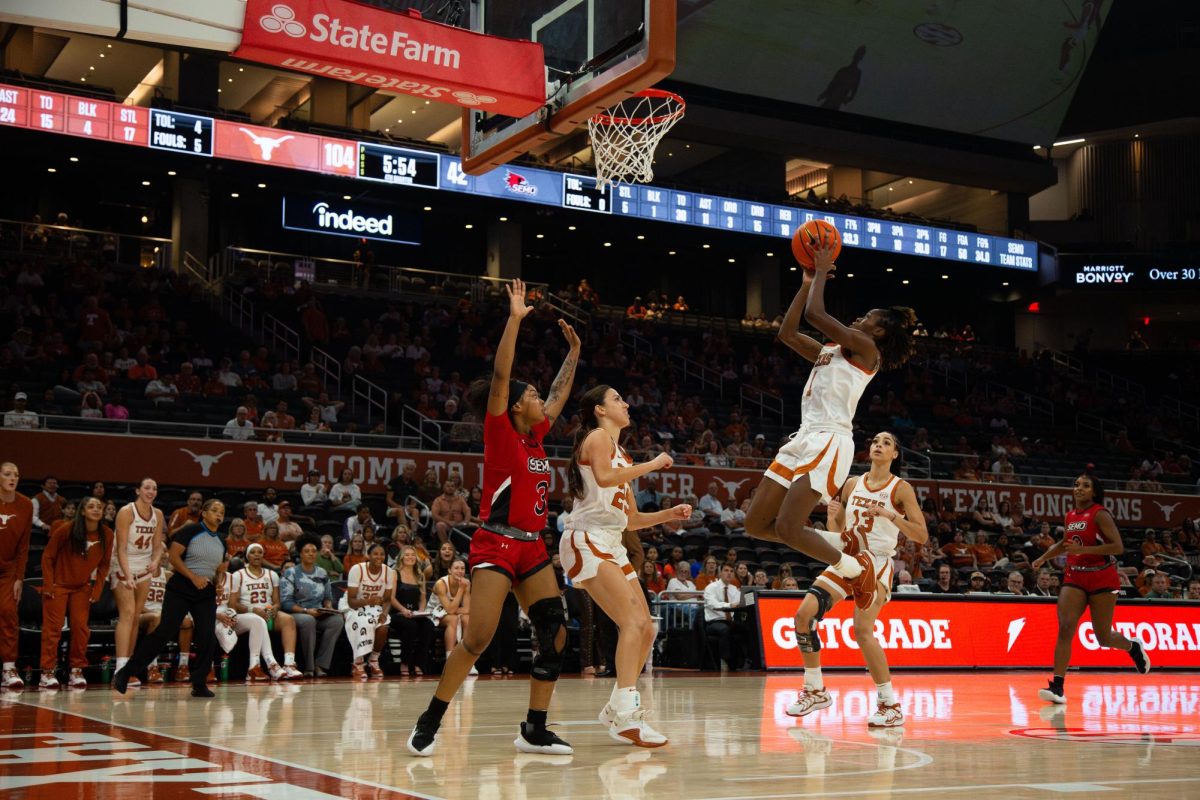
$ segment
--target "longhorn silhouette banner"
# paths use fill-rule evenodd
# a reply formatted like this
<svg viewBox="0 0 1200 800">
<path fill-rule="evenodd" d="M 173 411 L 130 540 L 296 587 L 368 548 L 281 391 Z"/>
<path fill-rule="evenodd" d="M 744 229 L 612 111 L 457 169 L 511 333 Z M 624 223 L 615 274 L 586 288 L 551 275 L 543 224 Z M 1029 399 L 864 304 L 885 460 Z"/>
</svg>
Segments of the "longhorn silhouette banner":
<svg viewBox="0 0 1200 800">
<path fill-rule="evenodd" d="M 272 486 L 282 491 L 297 490 L 310 467 L 335 480 L 342 468 L 350 468 L 365 494 L 381 494 L 408 462 L 417 465 L 417 481 L 430 468 L 439 478 L 460 473 L 467 488 L 481 484 L 482 460 L 481 454 L 335 447 L 312 443 L 278 444 L 262 442 L 237 442 L 221 439 L 196 439 L 4 429 L 4 458 L 18 464 L 26 483 L 54 473 L 61 482 L 105 481 L 130 484 L 149 474 L 162 485 L 256 489 Z M 981 498 L 996 507 L 1001 501 L 1021 502 L 1027 515 L 1059 524 L 1071 501 L 1068 487 L 1025 486 L 983 482 L 913 480 L 919 499 L 930 497 L 960 513 L 972 510 Z M 1200 496 L 1108 491 L 1105 503 L 1121 526 L 1179 527 L 1185 518 L 1200 518 Z M 701 497 L 715 481 L 719 499 L 745 500 L 758 483 L 762 470 L 695 466 L 678 463 L 672 470 L 657 474 L 659 491 L 677 499 L 689 494 Z M 561 500 L 566 486 L 566 460 L 552 459 L 551 496 Z M 104 452 L 103 467 L 88 459 L 64 458 L 64 453 Z"/>
</svg>

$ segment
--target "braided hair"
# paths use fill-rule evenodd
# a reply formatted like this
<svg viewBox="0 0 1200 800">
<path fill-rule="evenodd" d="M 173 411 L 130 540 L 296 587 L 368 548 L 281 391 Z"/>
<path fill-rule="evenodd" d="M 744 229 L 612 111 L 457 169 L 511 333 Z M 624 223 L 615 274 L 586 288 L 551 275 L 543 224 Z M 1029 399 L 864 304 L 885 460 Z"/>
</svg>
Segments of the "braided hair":
<svg viewBox="0 0 1200 800">
<path fill-rule="evenodd" d="M 911 307 L 893 306 L 882 310 L 882 314 L 877 326 L 883 331 L 883 335 L 876 339 L 876 345 L 880 353 L 883 370 L 893 370 L 904 366 L 914 353 L 915 349 L 913 331 L 917 324 L 917 315 Z"/>
</svg>

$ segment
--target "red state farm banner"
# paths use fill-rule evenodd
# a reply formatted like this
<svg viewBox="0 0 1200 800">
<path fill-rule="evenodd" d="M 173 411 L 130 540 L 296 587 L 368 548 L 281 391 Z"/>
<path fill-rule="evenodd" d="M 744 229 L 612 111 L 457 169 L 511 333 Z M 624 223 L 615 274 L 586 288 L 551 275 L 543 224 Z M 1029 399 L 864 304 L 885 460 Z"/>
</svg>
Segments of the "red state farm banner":
<svg viewBox="0 0 1200 800">
<path fill-rule="evenodd" d="M 899 594 L 882 609 L 874 630 L 892 667 L 951 668 L 975 667 L 986 668 L 1043 667 L 1051 664 L 1058 630 L 1055 598 L 1025 598 L 926 596 L 918 597 Z M 1200 603 L 1173 601 L 1119 601 L 1114 624 L 1119 633 L 1139 636 L 1146 644 L 1154 667 L 1200 668 Z M 795 643 L 794 615 L 803 597 L 802 592 L 759 594 L 756 604 L 765 665 L 769 669 L 801 669 L 803 664 Z M 819 624 L 822 667 L 863 667 L 864 663 L 854 634 L 853 605 L 844 601 L 830 610 Z M 1088 612 L 1076 632 L 1071 665 L 1093 667 L 1129 667 L 1127 653 L 1099 647 Z"/>
<path fill-rule="evenodd" d="M 426 20 L 415 14 L 401 14 L 342 0 L 247 0 L 242 42 L 232 56 L 296 71 L 517 117 L 532 113 L 546 102 L 543 48 L 539 43 L 494 37 Z"/>
<path fill-rule="evenodd" d="M 79 482 L 101 479 L 133 483 L 148 473 L 166 485 L 257 488 L 299 486 L 310 467 L 334 478 L 343 467 L 350 467 L 366 493 L 383 493 L 387 481 L 399 474 L 405 463 L 416 463 L 419 473 L 430 467 L 441 477 L 451 472 L 460 472 L 469 487 L 482 482 L 482 460 L 479 454 L 338 447 L 316 444 L 276 444 L 261 442 L 237 442 L 221 439 L 188 439 L 5 429 L 0 432 L 0 458 L 17 462 L 27 478 L 54 474 L 61 480 Z M 957 511 L 970 511 L 981 496 L 996 502 L 1019 499 L 1036 518 L 1061 519 L 1071 500 L 1066 487 L 1039 487 L 912 479 L 919 498 L 934 494 Z M 658 474 L 660 491 L 675 498 L 704 495 L 715 481 L 717 497 L 745 500 L 761 478 L 760 470 L 695 466 L 677 463 L 673 469 Z M 1200 517 L 1200 496 L 1112 492 L 1107 493 L 1106 506 L 1122 526 L 1176 527 L 1187 517 Z M 566 460 L 553 459 L 551 495 L 561 501 L 566 487 Z M 108 455 L 100 477 L 93 462 L 68 456 L 80 452 L 100 452 Z"/>
</svg>

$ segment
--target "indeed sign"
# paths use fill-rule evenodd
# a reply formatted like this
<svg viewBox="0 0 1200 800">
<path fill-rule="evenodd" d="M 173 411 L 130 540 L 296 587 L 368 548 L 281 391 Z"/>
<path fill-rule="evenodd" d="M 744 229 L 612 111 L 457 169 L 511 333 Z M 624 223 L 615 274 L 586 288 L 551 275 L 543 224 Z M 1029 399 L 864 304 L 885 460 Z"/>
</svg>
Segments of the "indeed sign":
<svg viewBox="0 0 1200 800">
<path fill-rule="evenodd" d="M 382 219 L 357 214 L 352 209 L 341 213 L 330 209 L 329 204 L 325 202 L 318 202 L 312 209 L 316 219 L 316 226 L 323 229 L 333 230 L 374 233 L 390 236 L 393 230 L 393 218 L 391 214 Z"/>
<path fill-rule="evenodd" d="M 341 203 L 319 198 L 307 198 L 292 195 L 282 199 L 282 224 L 284 228 L 333 235 L 373 239 L 397 243 L 420 244 L 416 223 L 404 218 L 398 220 L 393 211 L 384 207 L 372 206 L 364 208 L 362 203 Z"/>
</svg>

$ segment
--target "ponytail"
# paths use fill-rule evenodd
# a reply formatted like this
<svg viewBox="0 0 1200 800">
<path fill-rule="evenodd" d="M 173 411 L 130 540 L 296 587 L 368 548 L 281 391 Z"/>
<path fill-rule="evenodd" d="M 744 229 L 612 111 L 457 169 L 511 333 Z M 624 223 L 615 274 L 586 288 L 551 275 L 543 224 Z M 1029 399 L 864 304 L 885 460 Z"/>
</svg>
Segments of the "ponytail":
<svg viewBox="0 0 1200 800">
<path fill-rule="evenodd" d="M 569 494 L 578 499 L 582 499 L 585 493 L 579 463 L 579 455 L 582 445 L 588 434 L 600 426 L 595 413 L 596 406 L 602 405 L 610 386 L 602 384 L 594 387 L 583 395 L 580 401 L 580 412 L 581 426 L 575 435 L 567 473 Z"/>
</svg>

